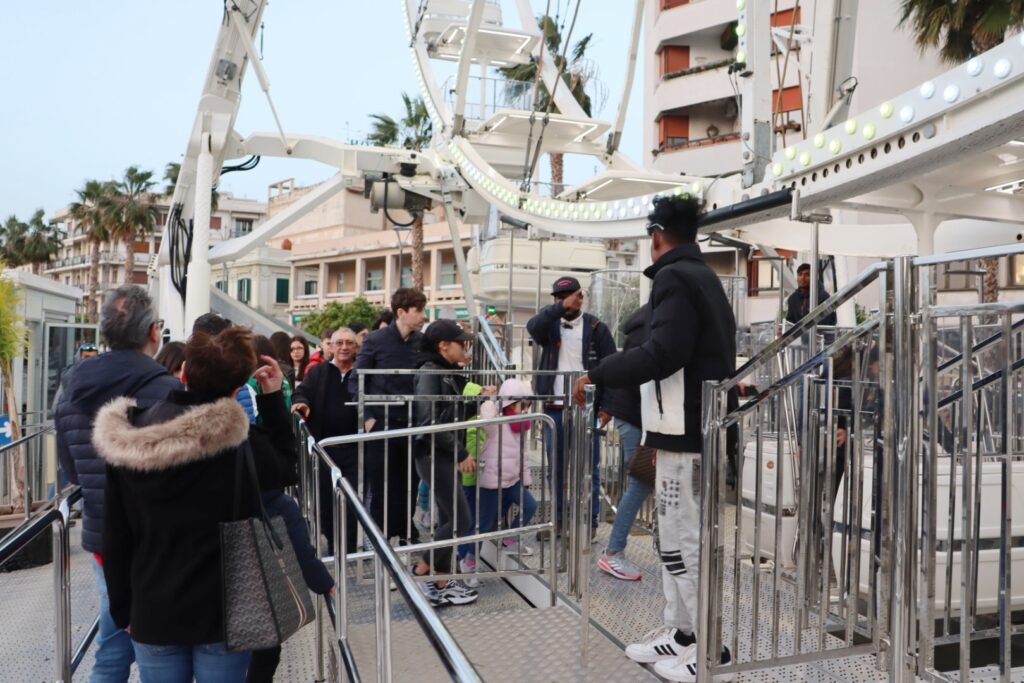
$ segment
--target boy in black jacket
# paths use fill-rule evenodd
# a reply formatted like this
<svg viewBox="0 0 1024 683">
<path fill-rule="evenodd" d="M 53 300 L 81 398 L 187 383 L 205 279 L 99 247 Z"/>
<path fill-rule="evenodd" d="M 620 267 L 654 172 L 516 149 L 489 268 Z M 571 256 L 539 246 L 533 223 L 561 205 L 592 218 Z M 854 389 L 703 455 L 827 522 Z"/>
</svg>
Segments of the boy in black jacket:
<svg viewBox="0 0 1024 683">
<path fill-rule="evenodd" d="M 641 345 L 609 357 L 577 382 L 573 398 L 582 401 L 584 385 L 619 386 L 640 382 L 643 444 L 656 448 L 659 542 L 666 599 L 665 625 L 625 651 L 628 656 L 638 662 L 655 663 L 655 673 L 671 681 L 695 681 L 695 636 L 693 630 L 697 619 L 700 555 L 702 413 L 701 396 L 703 381 L 724 379 L 735 372 L 735 318 L 719 278 L 705 263 L 696 241 L 700 202 L 687 196 L 659 198 L 649 218 L 648 233 L 651 237 L 652 266 L 644 272 L 653 282 L 650 297 L 651 314 L 649 338 Z M 727 649 L 723 654 L 723 663 L 731 660 Z"/>
</svg>

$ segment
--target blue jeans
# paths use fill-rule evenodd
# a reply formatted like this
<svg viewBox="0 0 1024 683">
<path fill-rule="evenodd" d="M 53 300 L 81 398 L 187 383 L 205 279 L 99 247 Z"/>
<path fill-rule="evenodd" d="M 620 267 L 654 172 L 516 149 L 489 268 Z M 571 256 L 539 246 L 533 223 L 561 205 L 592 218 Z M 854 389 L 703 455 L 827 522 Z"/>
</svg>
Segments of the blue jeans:
<svg viewBox="0 0 1024 683">
<path fill-rule="evenodd" d="M 617 512 L 610 536 L 607 551 L 611 553 L 623 552 L 626 546 L 629 532 L 642 505 L 646 499 L 652 492 L 652 488 L 632 477 L 627 475 L 626 487 L 619 502 Z M 616 418 L 614 422 L 619 434 L 623 452 L 623 468 L 630 461 L 639 445 L 642 434 L 642 430 L 638 427 L 620 419 Z"/>
<path fill-rule="evenodd" d="M 97 581 L 97 588 L 99 595 L 99 619 L 98 632 L 95 642 L 95 660 L 90 679 L 92 683 L 123 683 L 128 680 L 132 663 L 136 660 L 130 637 L 126 632 L 116 626 L 110 613 L 108 596 L 103 569 L 93 558 L 93 566 Z"/>
<path fill-rule="evenodd" d="M 557 524 L 561 525 L 564 493 L 563 489 L 566 467 L 564 452 L 563 410 L 545 410 L 545 414 L 554 420 L 556 427 L 556 434 L 552 436 L 550 428 L 545 426 L 549 467 L 548 473 L 550 482 L 551 471 L 555 471 L 555 520 Z M 592 528 L 597 528 L 600 509 L 600 478 L 599 473 L 600 451 L 600 437 L 595 430 L 593 444 L 592 489 L 592 513 L 591 524 Z M 555 457 L 552 457 L 552 448 L 555 452 Z"/>
<path fill-rule="evenodd" d="M 512 506 L 520 504 L 520 497 L 522 494 L 522 507 L 509 528 L 524 526 L 529 524 L 537 509 L 537 502 L 528 489 L 522 488 L 521 481 L 501 490 L 501 508 L 500 513 L 503 518 Z M 479 488 L 479 506 L 480 516 L 473 528 L 472 533 L 487 533 L 496 527 L 499 513 L 498 508 L 499 493 L 498 489 Z M 474 554 L 475 544 L 464 544 L 459 546 L 458 554 L 459 558 Z M 475 492 L 475 487 L 464 487 L 466 491 L 473 490 L 472 499 L 470 506 L 471 514 L 475 514 L 476 509 Z"/>
<path fill-rule="evenodd" d="M 198 683 L 244 683 L 251 655 L 249 651 L 229 652 L 223 643 L 196 645 L 153 645 L 133 642 L 142 683 L 191 683 L 193 676 Z"/>
</svg>

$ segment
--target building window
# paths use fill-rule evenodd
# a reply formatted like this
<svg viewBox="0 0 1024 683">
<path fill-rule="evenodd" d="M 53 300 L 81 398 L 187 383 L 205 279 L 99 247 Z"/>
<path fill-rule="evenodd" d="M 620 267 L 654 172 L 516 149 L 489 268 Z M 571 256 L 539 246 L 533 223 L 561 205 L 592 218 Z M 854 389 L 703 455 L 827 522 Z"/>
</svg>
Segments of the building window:
<svg viewBox="0 0 1024 683">
<path fill-rule="evenodd" d="M 233 237 L 239 237 L 251 233 L 253 226 L 253 219 L 235 219 L 234 226 Z"/>
<path fill-rule="evenodd" d="M 308 280 L 303 283 L 303 292 L 304 296 L 316 296 L 318 292 L 318 281 L 314 280 Z"/>
<path fill-rule="evenodd" d="M 289 286 L 290 282 L 288 278 L 276 278 L 275 304 L 289 304 Z"/>
<path fill-rule="evenodd" d="M 384 289 L 384 268 L 377 268 L 375 269 L 367 269 L 366 274 L 365 291 L 380 291 Z"/>
<path fill-rule="evenodd" d="M 237 297 L 238 301 L 247 304 L 250 302 L 251 296 L 251 280 L 248 278 L 240 278 L 237 282 Z"/>
<path fill-rule="evenodd" d="M 412 266 L 403 266 L 401 270 L 400 281 L 400 287 L 413 287 Z"/>
<path fill-rule="evenodd" d="M 457 270 L 455 262 L 442 262 L 440 266 L 439 280 L 441 286 L 454 286 L 458 284 L 457 279 Z"/>
<path fill-rule="evenodd" d="M 686 69 L 690 68 L 690 47 L 679 45 L 666 45 L 661 48 L 660 55 L 660 62 L 661 76 Z"/>
<path fill-rule="evenodd" d="M 966 260 L 940 265 L 937 272 L 937 286 L 939 291 L 975 291 L 980 287 L 984 273 L 983 263 L 979 260 Z"/>
<path fill-rule="evenodd" d="M 337 283 L 334 292 L 341 293 L 345 291 L 345 273 L 340 271 L 337 275 Z"/>
<path fill-rule="evenodd" d="M 221 291 L 227 293 L 227 282 L 223 280 L 218 280 L 215 284 L 216 288 Z"/>
<path fill-rule="evenodd" d="M 1014 255 L 1010 262 L 1009 285 L 1012 287 L 1024 287 L 1024 258 L 1020 255 Z"/>
<path fill-rule="evenodd" d="M 658 120 L 659 132 L 660 149 L 669 149 L 679 147 L 686 146 L 689 140 L 689 116 L 685 115 L 664 115 Z"/>
</svg>

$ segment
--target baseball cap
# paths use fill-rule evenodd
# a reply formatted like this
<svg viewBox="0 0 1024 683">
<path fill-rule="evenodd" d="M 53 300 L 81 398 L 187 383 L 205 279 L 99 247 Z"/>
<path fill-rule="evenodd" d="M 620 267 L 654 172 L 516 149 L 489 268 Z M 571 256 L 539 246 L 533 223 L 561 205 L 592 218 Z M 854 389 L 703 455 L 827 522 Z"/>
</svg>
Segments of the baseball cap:
<svg viewBox="0 0 1024 683">
<path fill-rule="evenodd" d="M 581 289 L 581 283 L 574 277 L 567 276 L 560 278 L 553 283 L 551 294 L 553 295 L 568 294 Z"/>
<path fill-rule="evenodd" d="M 433 346 L 442 341 L 471 341 L 473 336 L 454 320 L 446 319 L 438 319 L 430 324 L 424 333 L 424 337 L 426 342 Z"/>
</svg>

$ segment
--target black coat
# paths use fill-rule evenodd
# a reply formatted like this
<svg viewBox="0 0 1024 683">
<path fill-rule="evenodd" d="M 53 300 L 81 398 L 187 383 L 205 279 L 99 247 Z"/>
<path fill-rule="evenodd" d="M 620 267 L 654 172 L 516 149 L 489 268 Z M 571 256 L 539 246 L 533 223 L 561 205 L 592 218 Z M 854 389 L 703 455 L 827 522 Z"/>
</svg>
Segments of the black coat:
<svg viewBox="0 0 1024 683">
<path fill-rule="evenodd" d="M 356 372 L 349 377 L 350 392 L 351 396 L 358 396 L 358 371 L 365 369 L 416 369 L 417 356 L 421 346 L 422 334 L 416 331 L 403 339 L 394 321 L 388 327 L 379 329 L 367 335 L 358 352 L 355 364 Z M 405 374 L 383 375 L 366 374 L 364 381 L 364 395 L 410 395 L 414 393 L 414 377 L 410 372 Z M 389 425 L 393 428 L 407 427 L 408 415 L 406 406 L 390 406 L 387 411 Z M 367 406 L 366 416 L 377 421 L 376 429 L 383 428 L 385 409 L 380 406 Z"/>
<path fill-rule="evenodd" d="M 543 308 L 527 322 L 527 329 L 533 340 L 542 347 L 539 370 L 557 370 L 561 343 L 561 322 L 563 309 L 560 303 L 554 303 Z M 608 327 L 596 317 L 587 313 L 583 313 L 583 332 L 582 337 L 584 370 L 588 371 L 596 367 L 605 358 L 616 352 L 616 344 Z M 553 394 L 555 375 L 538 375 L 535 382 L 537 393 L 543 395 Z M 596 407 L 600 407 L 601 397 L 598 393 Z"/>
<path fill-rule="evenodd" d="M 475 408 L 469 411 L 466 401 L 442 401 L 416 400 L 413 405 L 413 425 L 417 427 L 432 424 L 442 424 L 464 421 L 476 413 Z M 462 396 L 467 382 L 466 377 L 456 374 L 418 374 L 415 378 L 415 393 L 419 396 Z M 448 431 L 433 434 L 433 452 L 453 455 L 459 463 L 468 456 L 464 439 L 464 432 Z M 458 367 L 449 363 L 437 353 L 428 353 L 421 357 L 420 369 L 433 371 L 442 370 L 459 371 Z M 427 457 L 431 455 L 431 434 L 414 437 L 415 455 Z"/>
<path fill-rule="evenodd" d="M 599 385 L 614 386 L 629 386 L 651 382 L 662 382 L 683 370 L 684 401 L 682 406 L 660 406 L 667 415 L 682 408 L 685 433 L 675 435 L 650 432 L 644 411 L 644 445 L 676 452 L 702 452 L 702 386 L 705 380 L 721 380 L 735 373 L 736 324 L 732 310 L 719 278 L 705 263 L 698 245 L 690 243 L 682 245 L 661 256 L 644 274 L 653 280 L 650 298 L 651 313 L 649 338 L 640 346 L 620 352 L 604 360 L 599 367 L 588 373 L 592 381 Z"/>
<path fill-rule="evenodd" d="M 642 423 L 640 406 L 641 402 L 639 383 L 620 387 L 610 387 L 604 390 L 602 400 L 602 409 L 609 414 L 634 426 L 640 427 Z M 632 313 L 622 325 L 622 330 L 625 336 L 623 351 L 638 347 L 646 341 L 648 334 L 650 308 L 649 304 L 645 304 Z"/>
<path fill-rule="evenodd" d="M 797 323 L 810 312 L 810 293 L 797 289 L 788 297 L 786 320 L 791 323 Z M 835 326 L 837 323 L 837 314 L 832 312 L 821 320 L 818 324 L 826 326 Z M 823 286 L 819 285 L 818 302 L 819 305 L 827 300 L 830 296 Z"/>
<path fill-rule="evenodd" d="M 355 374 L 352 370 L 343 378 L 340 370 L 331 362 L 317 364 L 310 368 L 302 381 L 292 395 L 292 405 L 302 403 L 309 406 L 307 425 L 312 436 L 318 441 L 328 437 L 356 434 L 358 430 L 358 406 L 345 404 L 355 402 L 357 397 L 353 390 L 351 379 Z M 358 452 L 355 444 L 342 447 L 332 447 L 328 451 L 337 464 L 341 464 L 341 458 Z"/>
<path fill-rule="evenodd" d="M 176 391 L 165 401 L 145 410 L 134 409 L 129 399 L 117 399 L 97 414 L 93 440 L 107 464 L 107 503 L 104 516 L 103 565 L 113 620 L 120 629 L 130 625 L 134 641 L 160 645 L 195 645 L 224 641 L 220 533 L 220 523 L 237 519 L 234 489 L 239 447 L 247 438 L 252 448 L 261 490 L 279 489 L 296 483 L 295 461 L 297 454 L 289 417 L 281 392 L 256 396 L 263 424 L 250 426 L 242 408 L 234 398 L 207 399 L 193 392 Z M 259 490 L 245 486 L 239 504 L 242 518 L 257 515 Z"/>
<path fill-rule="evenodd" d="M 141 408 L 148 407 L 165 398 L 173 390 L 182 388 L 180 382 L 152 358 L 138 351 L 113 351 L 77 363 L 67 372 L 62 385 L 61 396 L 55 410 L 56 442 L 60 466 L 72 483 L 81 485 L 84 499 L 82 545 L 87 552 L 100 553 L 102 548 L 104 494 L 106 479 L 106 466 L 91 443 L 94 417 L 101 407 L 112 399 L 121 396 L 133 397 Z"/>
</svg>

